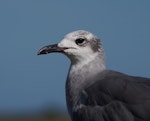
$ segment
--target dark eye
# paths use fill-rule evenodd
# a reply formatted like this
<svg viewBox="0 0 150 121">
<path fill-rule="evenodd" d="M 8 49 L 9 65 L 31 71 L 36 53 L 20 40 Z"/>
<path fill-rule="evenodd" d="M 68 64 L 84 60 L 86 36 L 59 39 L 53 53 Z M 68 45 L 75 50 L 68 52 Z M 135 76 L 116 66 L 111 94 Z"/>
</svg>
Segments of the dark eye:
<svg viewBox="0 0 150 121">
<path fill-rule="evenodd" d="M 81 45 L 85 42 L 85 38 L 79 38 L 75 40 L 75 41 L 77 45 Z"/>
</svg>

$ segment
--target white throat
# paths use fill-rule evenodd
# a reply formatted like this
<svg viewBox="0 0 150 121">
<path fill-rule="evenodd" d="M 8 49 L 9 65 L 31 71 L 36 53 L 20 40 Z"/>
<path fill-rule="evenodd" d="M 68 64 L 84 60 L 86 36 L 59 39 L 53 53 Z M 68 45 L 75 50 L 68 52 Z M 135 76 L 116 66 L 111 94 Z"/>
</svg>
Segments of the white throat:
<svg viewBox="0 0 150 121">
<path fill-rule="evenodd" d="M 71 87 L 77 88 L 76 87 L 80 88 L 80 86 L 83 86 L 85 84 L 94 83 L 90 81 L 89 78 L 93 77 L 98 74 L 104 70 L 105 70 L 105 65 L 104 58 L 101 58 L 99 54 L 98 56 L 99 53 L 96 53 L 94 54 L 89 58 L 85 60 L 85 59 L 81 61 L 79 61 L 76 63 L 72 63 L 70 69 L 68 76 L 68 79 L 67 79 L 69 82 Z"/>
<path fill-rule="evenodd" d="M 100 72 L 104 70 L 105 70 L 105 62 L 104 57 L 101 56 L 104 56 L 99 54 L 99 53 L 95 53 L 93 54 L 88 56 L 87 54 L 86 58 L 80 58 L 77 62 L 73 62 L 71 63 L 70 74 L 77 73 L 82 73 L 79 71 L 82 71 L 83 75 L 85 72 L 89 72 L 89 74 L 91 74 L 97 72 L 99 73 Z"/>
</svg>

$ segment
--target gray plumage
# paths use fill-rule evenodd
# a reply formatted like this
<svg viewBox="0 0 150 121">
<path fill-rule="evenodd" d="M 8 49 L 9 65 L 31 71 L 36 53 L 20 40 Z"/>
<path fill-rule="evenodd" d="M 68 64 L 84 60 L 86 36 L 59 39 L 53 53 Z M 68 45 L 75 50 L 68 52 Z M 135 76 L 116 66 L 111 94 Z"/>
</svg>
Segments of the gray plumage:
<svg viewBox="0 0 150 121">
<path fill-rule="evenodd" d="M 38 55 L 43 54 L 54 52 L 59 52 L 65 54 L 71 60 L 71 64 L 68 75 L 66 83 L 66 99 L 67 103 L 68 111 L 71 117 L 72 121 L 150 121 L 150 79 L 146 78 L 130 76 L 116 71 L 106 70 L 105 65 L 105 59 L 103 50 L 101 42 L 96 36 L 89 32 L 82 30 L 78 30 L 67 34 L 61 42 L 57 44 L 45 46 L 39 50 Z"/>
</svg>

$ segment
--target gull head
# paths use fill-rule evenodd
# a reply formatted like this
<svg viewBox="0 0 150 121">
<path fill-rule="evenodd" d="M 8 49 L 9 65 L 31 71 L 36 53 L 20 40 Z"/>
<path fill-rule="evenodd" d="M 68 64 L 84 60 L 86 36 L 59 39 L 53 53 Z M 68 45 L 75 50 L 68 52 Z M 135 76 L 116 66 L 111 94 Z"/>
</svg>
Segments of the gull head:
<svg viewBox="0 0 150 121">
<path fill-rule="evenodd" d="M 79 31 L 75 31 L 68 34 L 57 44 L 50 45 L 42 47 L 38 52 L 38 55 L 51 53 L 53 52 L 57 52 L 65 54 L 70 59 L 72 63 L 85 62 L 91 61 L 98 57 L 99 58 L 104 62 L 104 54 L 101 42 L 99 38 L 93 34 L 87 31 L 83 30 L 77 30 Z"/>
</svg>

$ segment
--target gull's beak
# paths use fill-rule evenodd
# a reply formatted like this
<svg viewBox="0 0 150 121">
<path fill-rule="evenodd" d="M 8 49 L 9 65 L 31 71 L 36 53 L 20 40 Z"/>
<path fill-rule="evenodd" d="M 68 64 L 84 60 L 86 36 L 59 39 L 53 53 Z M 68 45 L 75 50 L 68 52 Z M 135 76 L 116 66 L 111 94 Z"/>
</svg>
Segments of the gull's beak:
<svg viewBox="0 0 150 121">
<path fill-rule="evenodd" d="M 50 45 L 42 47 L 38 52 L 38 55 L 51 53 L 54 52 L 58 52 L 63 53 L 65 49 L 69 49 L 68 48 L 60 47 L 58 47 L 58 44 L 52 44 L 54 45 Z"/>
</svg>

